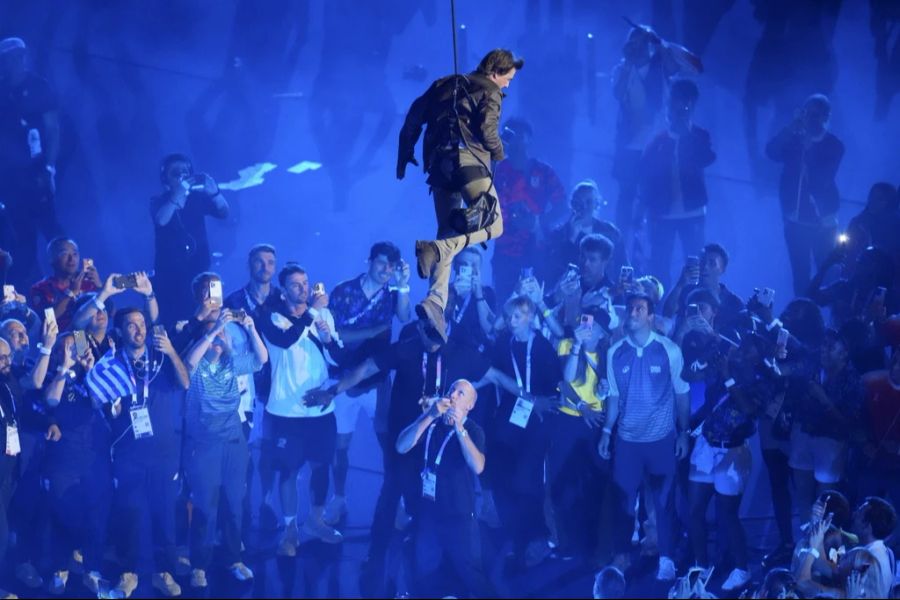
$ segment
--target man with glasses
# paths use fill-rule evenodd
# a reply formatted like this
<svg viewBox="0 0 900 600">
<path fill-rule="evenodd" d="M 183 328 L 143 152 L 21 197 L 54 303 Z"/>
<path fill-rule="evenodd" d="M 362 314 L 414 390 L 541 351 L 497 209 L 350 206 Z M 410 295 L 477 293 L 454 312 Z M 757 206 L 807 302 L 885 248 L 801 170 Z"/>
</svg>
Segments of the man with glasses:
<svg viewBox="0 0 900 600">
<path fill-rule="evenodd" d="M 335 324 L 346 350 L 344 364 L 355 366 L 390 344 L 393 317 L 405 323 L 410 317 L 409 287 L 410 267 L 401 257 L 400 250 L 390 241 L 379 241 L 370 248 L 367 272 L 337 285 L 331 294 L 329 305 L 335 319 Z M 371 378 L 335 398 L 335 415 L 337 422 L 337 445 L 333 468 L 334 496 L 327 509 L 325 521 L 332 524 L 338 522 L 347 512 L 345 488 L 349 464 L 348 451 L 360 410 L 364 409 L 370 418 L 375 419 L 376 434 L 385 434 L 386 401 L 390 392 L 385 386 L 389 379 L 383 374 Z"/>
</svg>

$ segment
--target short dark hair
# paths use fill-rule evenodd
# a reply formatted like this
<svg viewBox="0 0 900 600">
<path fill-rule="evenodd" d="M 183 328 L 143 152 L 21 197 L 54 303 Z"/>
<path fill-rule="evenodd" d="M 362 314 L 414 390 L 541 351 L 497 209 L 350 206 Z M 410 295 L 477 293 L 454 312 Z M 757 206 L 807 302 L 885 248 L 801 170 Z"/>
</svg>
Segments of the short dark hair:
<svg viewBox="0 0 900 600">
<path fill-rule="evenodd" d="M 453 262 L 454 268 L 458 270 L 458 268 L 461 262 L 461 257 L 465 254 L 471 254 L 477 256 L 480 262 L 483 262 L 483 256 L 481 252 L 477 246 L 467 246 L 462 250 L 454 257 Z"/>
<path fill-rule="evenodd" d="M 251 247 L 248 253 L 248 261 L 252 259 L 256 254 L 264 252 L 269 253 L 276 255 L 276 250 L 274 246 L 270 244 L 266 243 L 260 243 Z"/>
<path fill-rule="evenodd" d="M 710 305 L 717 313 L 720 308 L 720 302 L 716 296 L 709 290 L 705 288 L 696 288 L 688 294 L 685 300 L 686 305 L 704 303 Z"/>
<path fill-rule="evenodd" d="M 114 327 L 121 330 L 123 328 L 126 317 L 131 314 L 136 313 L 140 313 L 144 318 L 146 323 L 147 318 L 142 310 L 133 306 L 125 307 L 118 310 L 117 311 L 114 318 Z"/>
<path fill-rule="evenodd" d="M 721 258 L 723 265 L 723 269 L 727 268 L 729 261 L 729 255 L 726 249 L 721 245 L 717 243 L 711 243 L 704 246 L 703 251 L 702 249 L 703 254 L 717 254 Z"/>
<path fill-rule="evenodd" d="M 307 274 L 307 272 L 299 263 L 291 261 L 285 264 L 278 274 L 279 285 L 283 288 L 285 287 L 285 283 L 288 277 L 294 274 Z"/>
<path fill-rule="evenodd" d="M 649 295 L 642 293 L 631 293 L 626 296 L 625 303 L 626 311 L 631 305 L 633 301 L 644 301 L 647 305 L 649 315 L 650 314 L 655 314 L 655 304 L 653 300 Z"/>
<path fill-rule="evenodd" d="M 605 259 L 609 259 L 613 251 L 613 243 L 605 236 L 601 234 L 588 234 L 582 238 L 579 244 L 579 252 L 582 254 L 590 252 L 602 254 Z"/>
<path fill-rule="evenodd" d="M 370 261 L 380 255 L 384 255 L 390 263 L 398 263 L 401 258 L 401 253 L 399 248 L 393 243 L 389 241 L 379 241 L 372 245 L 370 250 L 369 257 Z"/>
<path fill-rule="evenodd" d="M 699 89 L 695 82 L 689 79 L 676 79 L 671 85 L 669 94 L 670 100 L 684 100 L 695 104 L 699 96 Z"/>
<path fill-rule="evenodd" d="M 163 178 L 171 165 L 177 162 L 184 162 L 188 164 L 191 171 L 193 171 L 193 167 L 191 159 L 186 154 L 180 153 L 170 153 L 163 158 L 160 163 L 160 173 Z"/>
<path fill-rule="evenodd" d="M 510 50 L 498 48 L 490 51 L 483 57 L 476 70 L 482 74 L 488 76 L 493 74 L 502 75 L 509 73 L 512 69 L 521 70 L 524 65 L 524 59 L 514 56 Z"/>
<path fill-rule="evenodd" d="M 533 136 L 533 128 L 529 121 L 521 117 L 512 117 L 505 122 L 503 126 L 503 130 L 509 129 L 513 134 L 517 135 L 524 133 L 529 136 Z"/>
<path fill-rule="evenodd" d="M 886 539 L 893 531 L 896 525 L 897 519 L 897 515 L 895 510 L 891 503 L 880 497 L 870 496 L 865 499 L 865 503 L 868 507 L 863 516 L 863 520 L 871 526 L 873 535 L 877 539 Z"/>
<path fill-rule="evenodd" d="M 221 275 L 211 271 L 206 271 L 198 274 L 194 277 L 191 283 L 191 288 L 192 294 L 196 301 L 200 301 L 202 297 L 201 293 L 204 286 L 208 286 L 211 281 L 216 280 L 221 281 Z"/>
</svg>

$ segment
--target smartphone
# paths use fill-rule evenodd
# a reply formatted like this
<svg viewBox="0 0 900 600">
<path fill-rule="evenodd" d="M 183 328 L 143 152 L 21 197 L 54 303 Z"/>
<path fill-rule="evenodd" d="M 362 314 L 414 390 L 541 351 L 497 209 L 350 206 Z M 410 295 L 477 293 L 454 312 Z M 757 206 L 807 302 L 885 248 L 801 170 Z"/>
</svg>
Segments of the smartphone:
<svg viewBox="0 0 900 600">
<path fill-rule="evenodd" d="M 116 288 L 120 289 L 133 288 L 137 287 L 136 273 L 118 276 L 113 278 L 113 284 Z"/>
<path fill-rule="evenodd" d="M 55 324 L 57 323 L 54 310 L 51 306 L 50 308 L 44 309 L 44 318 L 45 322 L 51 322 Z"/>
<path fill-rule="evenodd" d="M 83 258 L 83 270 L 86 270 L 85 271 L 91 267 L 93 267 L 94 263 L 93 259 L 89 258 L 85 258 L 84 260 Z"/>
<path fill-rule="evenodd" d="M 209 299 L 217 306 L 222 306 L 224 300 L 222 284 L 221 280 L 215 279 L 209 281 Z"/>
<path fill-rule="evenodd" d="M 573 263 L 569 263 L 567 267 L 565 278 L 568 279 L 572 279 L 577 278 L 580 274 L 580 270 L 579 266 Z"/>
<path fill-rule="evenodd" d="M 774 289 L 770 288 L 763 288 L 762 290 L 757 292 L 757 298 L 759 302 L 763 305 L 767 307 L 772 307 L 774 303 L 775 293 Z"/>
<path fill-rule="evenodd" d="M 686 257 L 686 265 L 689 269 L 694 270 L 694 269 L 699 270 L 700 262 L 699 256 L 691 255 Z M 699 282 L 699 277 L 692 277 L 691 283 L 696 286 Z"/>
<path fill-rule="evenodd" d="M 696 317 L 701 316 L 700 309 L 698 304 L 692 303 L 687 306 L 685 313 L 687 317 Z"/>
<path fill-rule="evenodd" d="M 242 321 L 246 318 L 247 314 L 245 310 L 241 309 L 231 311 L 232 316 L 235 321 Z"/>
<path fill-rule="evenodd" d="M 520 280 L 529 279 L 534 277 L 534 267 L 523 267 L 520 272 Z"/>
<path fill-rule="evenodd" d="M 580 325 L 582 328 L 589 329 L 593 327 L 594 321 L 594 316 L 591 314 L 582 314 L 580 317 Z"/>
<path fill-rule="evenodd" d="M 3 298 L 4 302 L 8 302 L 16 300 L 16 293 L 15 289 L 13 285 L 7 284 L 3 286 Z"/>
<path fill-rule="evenodd" d="M 840 233 L 837 238 L 837 241 L 839 245 L 846 245 L 850 240 L 849 236 L 845 233 Z"/>
<path fill-rule="evenodd" d="M 325 294 L 326 292 L 325 284 L 322 282 L 317 282 L 313 287 L 313 296 L 320 296 Z"/>
<path fill-rule="evenodd" d="M 620 281 L 624 283 L 632 283 L 634 279 L 634 267 L 627 265 L 622 265 L 620 269 Z"/>
<path fill-rule="evenodd" d="M 471 265 L 465 264 L 459 266 L 458 271 L 458 278 L 465 279 L 470 279 L 473 273 L 473 269 Z"/>
<path fill-rule="evenodd" d="M 75 330 L 73 333 L 73 337 L 74 339 L 76 356 L 80 357 L 85 355 L 89 348 L 87 338 L 85 332 L 82 330 Z"/>
<path fill-rule="evenodd" d="M 163 324 L 158 324 L 153 326 L 153 329 L 154 335 L 161 336 L 166 336 L 166 330 Z"/>
</svg>

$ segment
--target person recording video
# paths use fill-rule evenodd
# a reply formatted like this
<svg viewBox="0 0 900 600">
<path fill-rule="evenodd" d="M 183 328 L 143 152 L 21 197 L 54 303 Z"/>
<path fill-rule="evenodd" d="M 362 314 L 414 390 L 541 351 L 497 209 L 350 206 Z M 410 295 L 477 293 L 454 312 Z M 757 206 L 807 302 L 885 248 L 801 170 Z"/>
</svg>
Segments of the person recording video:
<svg viewBox="0 0 900 600">
<path fill-rule="evenodd" d="M 465 247 L 499 237 L 503 232 L 502 218 L 492 175 L 491 162 L 505 159 L 504 148 L 498 130 L 503 91 L 525 63 L 506 49 L 494 49 L 485 56 L 475 71 L 466 75 L 447 76 L 436 81 L 411 105 L 399 137 L 397 178 L 403 180 L 408 164 L 418 165 L 414 155 L 415 147 L 424 125 L 423 165 L 433 197 L 438 228 L 436 241 L 416 241 L 417 270 L 420 277 L 429 279 L 429 295 L 415 308 L 418 316 L 429 323 L 446 341 L 446 331 L 443 313 L 447 304 L 449 280 L 453 258 Z M 465 210 L 461 210 L 461 199 L 465 204 Z"/>
<path fill-rule="evenodd" d="M 171 324 L 194 305 L 191 293 L 191 281 L 197 273 L 208 271 L 210 267 L 210 252 L 205 220 L 207 216 L 225 220 L 229 214 L 229 206 L 214 179 L 206 173 L 196 173 L 190 158 L 182 154 L 170 154 L 163 159 L 160 166 L 160 180 L 163 186 L 163 192 L 151 199 L 150 208 L 155 230 L 155 288 L 161 303 L 168 312 L 162 315 L 164 323 Z"/>
</svg>

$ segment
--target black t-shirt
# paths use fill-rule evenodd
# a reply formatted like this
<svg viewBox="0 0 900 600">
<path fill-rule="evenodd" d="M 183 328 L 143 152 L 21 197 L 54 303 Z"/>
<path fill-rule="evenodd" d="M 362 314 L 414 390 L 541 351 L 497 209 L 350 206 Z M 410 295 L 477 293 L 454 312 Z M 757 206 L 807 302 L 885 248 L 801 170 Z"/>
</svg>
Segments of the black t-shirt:
<svg viewBox="0 0 900 600">
<path fill-rule="evenodd" d="M 177 385 L 177 376 L 170 360 L 165 358 L 157 376 L 150 381 L 148 397 L 145 402 L 142 378 L 138 377 L 136 404 L 131 397 L 119 398 L 123 410 L 116 416 L 112 416 L 109 405 L 105 408 L 111 428 L 111 438 L 115 460 L 126 459 L 152 462 L 161 457 L 169 457 L 179 452 L 184 412 L 184 390 Z M 143 406 L 147 406 L 153 432 L 152 436 L 136 439 L 131 428 L 130 409 Z"/>
<path fill-rule="evenodd" d="M 559 357 L 553 346 L 546 338 L 535 332 L 531 352 L 531 367 L 530 392 L 537 396 L 556 396 L 559 383 L 562 379 L 562 370 Z M 513 366 L 513 355 L 518 370 L 522 388 L 528 391 L 528 369 L 526 357 L 528 343 L 515 340 L 511 335 L 506 334 L 498 342 L 494 353 L 493 366 L 516 380 L 516 370 Z M 505 391 L 501 391 L 501 400 L 497 415 L 498 433 L 508 441 L 521 440 L 523 434 L 533 434 L 540 426 L 540 420 L 533 413 L 525 430 L 508 422 L 517 398 Z"/>
<path fill-rule="evenodd" d="M 465 460 L 461 446 L 462 442 L 455 433 L 454 429 L 438 420 L 433 426 L 431 440 L 428 449 L 427 463 L 429 468 L 436 473 L 436 497 L 433 502 L 423 498 L 420 504 L 422 510 L 431 511 L 442 518 L 464 516 L 471 516 L 475 509 L 475 482 L 476 476 Z M 485 453 L 485 435 L 482 427 L 468 417 L 464 424 L 464 428 L 480 452 Z M 420 460 L 425 459 L 425 448 L 428 436 L 427 430 L 418 445 Z M 435 461 L 445 440 L 447 441 L 439 466 L 435 466 Z M 424 468 L 425 460 L 419 464 Z"/>
<path fill-rule="evenodd" d="M 28 73 L 21 84 L 13 88 L 4 86 L 0 88 L 0 171 L 26 168 L 32 165 L 39 157 L 33 158 L 29 141 L 29 131 L 34 128 L 39 132 L 42 151 L 44 149 L 46 136 L 43 127 L 43 114 L 58 109 L 57 98 L 47 81 L 34 73 Z"/>
<path fill-rule="evenodd" d="M 422 413 L 419 401 L 423 396 L 434 396 L 444 393 L 453 381 L 464 378 L 473 382 L 481 379 L 490 366 L 487 360 L 471 360 L 471 351 L 459 350 L 451 343 L 434 353 L 427 352 L 418 332 L 416 323 L 411 323 L 402 330 L 398 341 L 377 353 L 371 357 L 382 372 L 396 371 L 391 393 L 391 401 L 388 413 L 388 433 L 393 439 Z M 440 383 L 438 386 L 438 363 L 440 363 Z M 460 359 L 467 356 L 467 360 Z"/>
<path fill-rule="evenodd" d="M 450 325 L 449 338 L 455 343 L 478 352 L 483 352 L 489 347 L 490 343 L 480 323 L 478 306 L 479 302 L 472 293 L 464 297 L 458 295 L 451 289 L 445 320 Z M 494 290 L 486 286 L 483 290 L 483 297 L 491 311 L 495 311 L 496 297 Z"/>
<path fill-rule="evenodd" d="M 209 195 L 202 192 L 191 192 L 188 196 L 184 207 L 175 211 L 168 223 L 161 226 L 155 222 L 155 217 L 160 208 L 169 200 L 167 195 L 155 196 L 151 201 L 151 216 L 154 220 L 155 230 L 155 268 L 158 275 L 174 270 L 195 274 L 209 269 L 210 255 L 208 238 L 205 220 L 206 216 L 218 216 L 214 201 Z"/>
<path fill-rule="evenodd" d="M 48 458 L 45 464 L 47 469 L 53 471 L 76 470 L 94 465 L 97 461 L 109 462 L 109 428 L 103 421 L 102 415 L 94 408 L 92 399 L 84 381 L 84 373 L 79 371 L 78 377 L 73 381 L 67 380 L 59 403 L 53 410 L 53 414 L 62 434 L 60 441 L 48 445 Z"/>
</svg>

